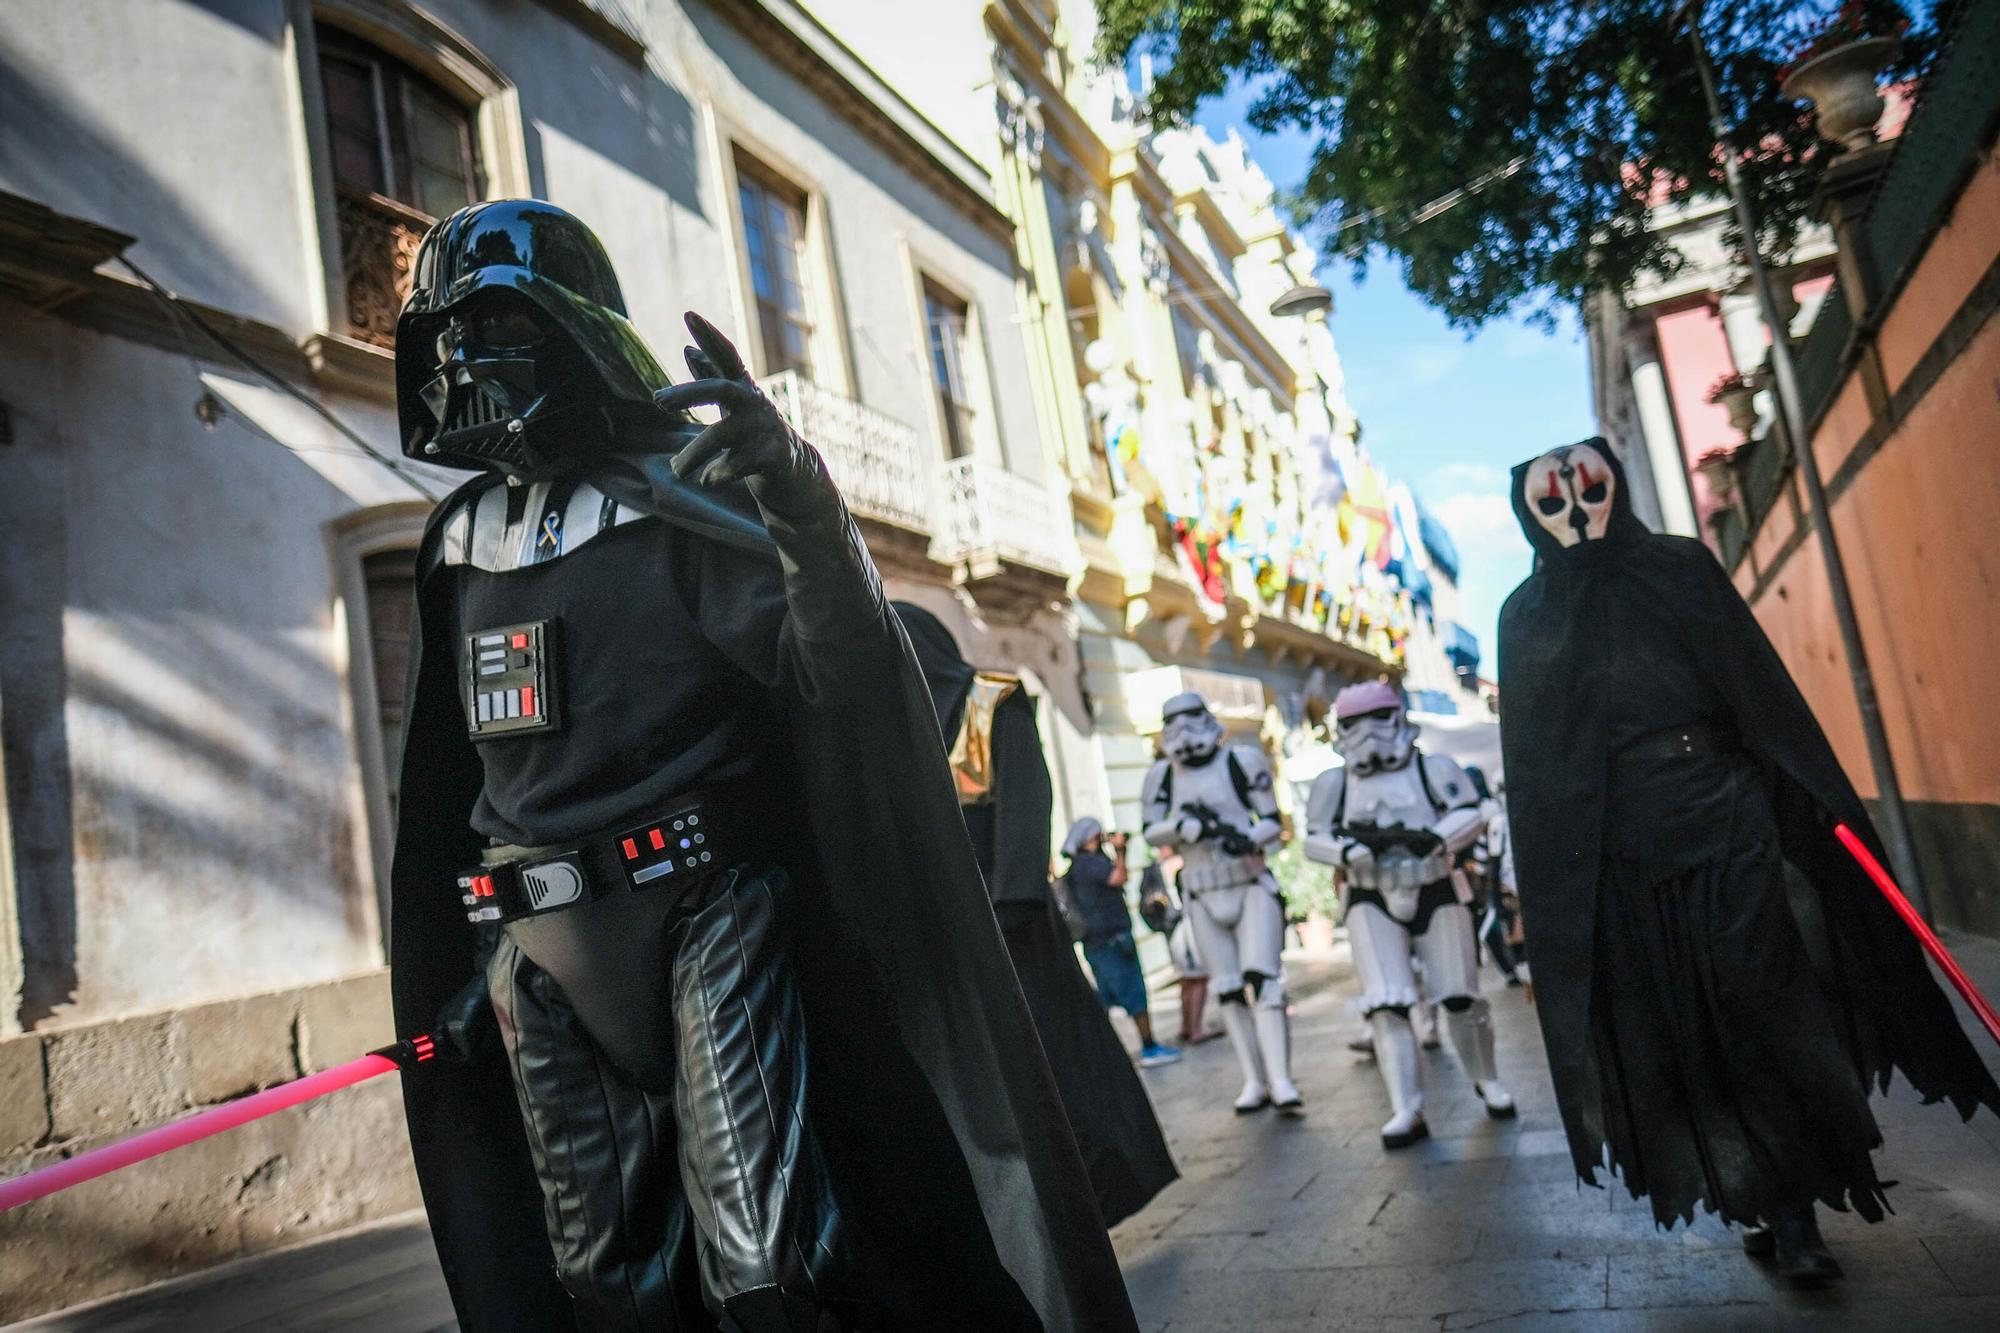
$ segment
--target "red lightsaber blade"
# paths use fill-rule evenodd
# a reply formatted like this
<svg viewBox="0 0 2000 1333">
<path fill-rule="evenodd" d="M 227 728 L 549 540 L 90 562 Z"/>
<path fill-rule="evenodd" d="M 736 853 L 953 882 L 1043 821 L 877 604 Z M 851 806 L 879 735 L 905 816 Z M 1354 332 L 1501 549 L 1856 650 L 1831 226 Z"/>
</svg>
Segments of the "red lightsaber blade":
<svg viewBox="0 0 2000 1333">
<path fill-rule="evenodd" d="M 1835 835 L 1874 882 L 1903 921 L 1943 971 L 1996 1042 L 2000 1042 L 2000 1015 L 1904 895 L 1889 874 L 1855 832 L 1843 823 L 1835 826 Z"/>
<path fill-rule="evenodd" d="M 30 1203 L 84 1182 L 394 1070 L 432 1058 L 435 1046 L 429 1036 L 419 1036 L 332 1068 L 203 1111 L 0 1183 L 0 1212 Z"/>
</svg>

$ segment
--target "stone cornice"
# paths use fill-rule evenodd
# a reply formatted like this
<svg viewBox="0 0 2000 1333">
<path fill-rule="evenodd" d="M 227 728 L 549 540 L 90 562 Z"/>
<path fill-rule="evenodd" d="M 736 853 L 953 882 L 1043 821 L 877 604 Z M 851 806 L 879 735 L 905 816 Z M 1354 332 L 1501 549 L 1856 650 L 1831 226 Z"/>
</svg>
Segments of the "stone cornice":
<svg viewBox="0 0 2000 1333">
<path fill-rule="evenodd" d="M 992 199 L 986 171 L 938 127 L 887 85 L 860 57 L 791 0 L 712 0 L 713 11 L 756 42 L 758 49 L 820 97 L 893 158 L 983 230 L 1012 244 L 1014 224 Z"/>
</svg>

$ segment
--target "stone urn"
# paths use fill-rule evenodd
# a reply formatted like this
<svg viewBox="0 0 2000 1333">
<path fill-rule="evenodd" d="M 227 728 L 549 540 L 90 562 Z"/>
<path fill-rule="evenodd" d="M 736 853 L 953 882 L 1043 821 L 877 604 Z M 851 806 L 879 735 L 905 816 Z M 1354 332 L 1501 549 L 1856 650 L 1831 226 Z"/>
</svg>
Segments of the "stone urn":
<svg viewBox="0 0 2000 1333">
<path fill-rule="evenodd" d="M 1877 90 L 1877 76 L 1900 49 L 1900 39 L 1893 37 L 1866 37 L 1836 46 L 1799 62 L 1784 78 L 1781 86 L 1784 96 L 1812 101 L 1820 133 L 1850 151 L 1865 148 L 1875 142 L 1875 126 L 1887 105 Z"/>
<path fill-rule="evenodd" d="M 1730 375 L 1719 382 L 1709 395 L 1709 401 L 1723 408 L 1728 416 L 1732 429 L 1746 436 L 1754 429 L 1758 419 L 1758 411 L 1755 402 L 1758 386 L 1741 375 Z"/>
<path fill-rule="evenodd" d="M 1707 451 L 1695 463 L 1695 472 L 1706 480 L 1710 495 L 1719 505 L 1734 505 L 1737 492 L 1737 478 L 1733 462 L 1735 450 L 1718 448 Z"/>
</svg>

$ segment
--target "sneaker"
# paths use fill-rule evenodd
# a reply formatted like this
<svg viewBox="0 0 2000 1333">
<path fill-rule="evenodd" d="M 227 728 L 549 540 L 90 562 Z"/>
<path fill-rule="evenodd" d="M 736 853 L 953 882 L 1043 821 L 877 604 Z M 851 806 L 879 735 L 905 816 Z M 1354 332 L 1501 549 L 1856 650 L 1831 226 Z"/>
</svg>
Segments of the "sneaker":
<svg viewBox="0 0 2000 1333">
<path fill-rule="evenodd" d="M 1182 1051 L 1177 1048 L 1156 1044 L 1143 1047 L 1140 1053 L 1139 1062 L 1142 1068 L 1152 1068 L 1179 1061 L 1182 1057 Z"/>
</svg>

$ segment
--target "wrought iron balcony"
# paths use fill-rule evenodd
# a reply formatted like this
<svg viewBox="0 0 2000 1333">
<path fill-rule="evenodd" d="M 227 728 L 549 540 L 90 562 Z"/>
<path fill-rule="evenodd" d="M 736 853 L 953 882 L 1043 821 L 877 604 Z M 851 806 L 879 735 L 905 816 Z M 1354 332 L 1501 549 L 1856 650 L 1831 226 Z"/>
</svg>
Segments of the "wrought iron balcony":
<svg viewBox="0 0 2000 1333">
<path fill-rule="evenodd" d="M 976 458 L 959 458 L 942 465 L 941 528 L 932 545 L 932 557 L 947 562 L 989 566 L 999 558 L 1066 578 L 1081 566 L 1067 497 L 1034 479 L 1016 474 L 995 463 Z"/>
<path fill-rule="evenodd" d="M 854 513 L 924 534 L 931 533 L 935 494 L 931 464 L 915 432 L 901 422 L 803 378 L 795 372 L 786 371 L 761 379 L 760 384 L 795 428 L 821 452 L 831 476 Z"/>
<path fill-rule="evenodd" d="M 411 287 L 414 261 L 419 243 L 434 219 L 380 196 L 341 192 L 336 196 L 336 216 L 347 302 L 348 332 L 356 338 L 386 348 L 392 346 L 397 320 Z"/>
</svg>

